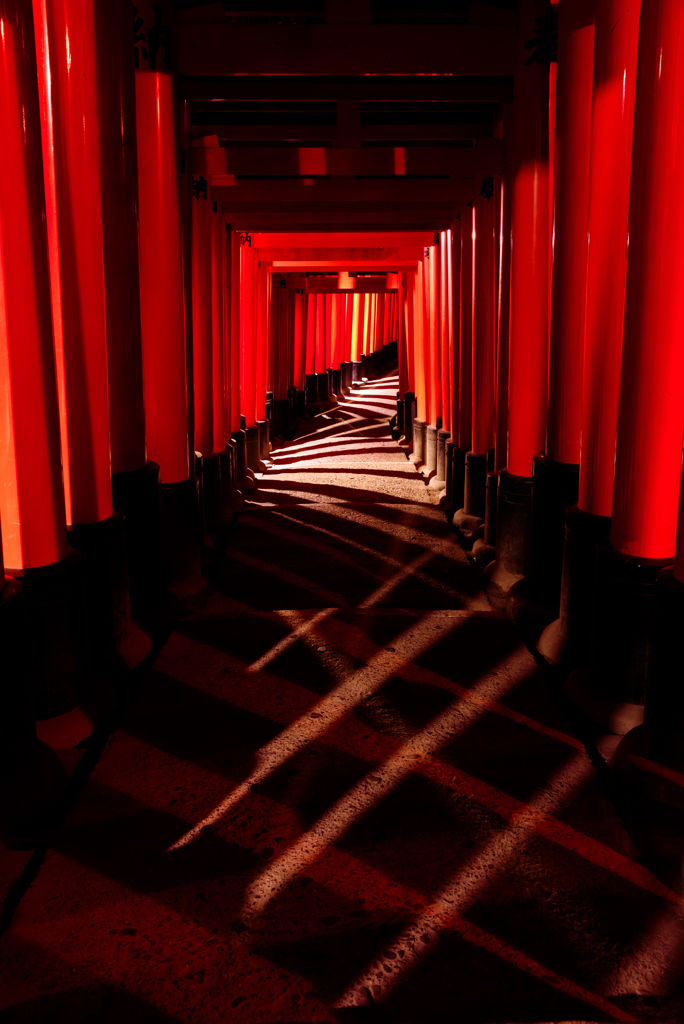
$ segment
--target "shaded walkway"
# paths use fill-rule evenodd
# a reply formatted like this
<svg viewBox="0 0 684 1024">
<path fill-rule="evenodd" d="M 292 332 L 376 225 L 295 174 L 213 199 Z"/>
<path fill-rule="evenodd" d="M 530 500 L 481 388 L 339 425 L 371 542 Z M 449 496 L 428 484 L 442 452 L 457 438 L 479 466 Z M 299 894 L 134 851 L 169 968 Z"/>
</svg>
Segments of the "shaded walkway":
<svg viewBox="0 0 684 1024">
<path fill-rule="evenodd" d="M 202 609 L 181 619 L 94 772 L 2 942 L 0 1020 L 97 1022 L 389 1022 L 658 1021 L 675 1020 L 663 1001 L 638 996 L 667 991 L 680 960 L 680 899 L 633 859 L 629 841 L 549 686 L 506 618 L 492 611 L 451 529 L 387 428 L 397 383 L 393 379 L 360 387 L 340 408 L 310 423 L 279 452 L 236 526 L 224 565 L 205 595 Z"/>
</svg>

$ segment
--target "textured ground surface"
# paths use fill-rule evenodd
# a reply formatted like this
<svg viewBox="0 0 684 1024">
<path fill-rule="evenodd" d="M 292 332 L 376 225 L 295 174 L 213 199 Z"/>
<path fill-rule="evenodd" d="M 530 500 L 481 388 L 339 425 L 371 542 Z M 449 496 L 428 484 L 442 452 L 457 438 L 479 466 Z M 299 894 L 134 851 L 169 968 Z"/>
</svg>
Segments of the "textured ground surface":
<svg viewBox="0 0 684 1024">
<path fill-rule="evenodd" d="M 681 953 L 681 899 L 642 867 L 551 687 L 504 616 L 492 611 L 446 520 L 386 428 L 396 381 L 365 386 L 340 409 L 312 422 L 280 452 L 236 526 L 224 564 L 195 612 L 180 620 L 96 766 L 0 944 L 0 1020 L 16 1022 L 164 1022 L 237 1024 L 364 1021 L 478 1024 L 532 1021 L 674 1021 Z"/>
</svg>

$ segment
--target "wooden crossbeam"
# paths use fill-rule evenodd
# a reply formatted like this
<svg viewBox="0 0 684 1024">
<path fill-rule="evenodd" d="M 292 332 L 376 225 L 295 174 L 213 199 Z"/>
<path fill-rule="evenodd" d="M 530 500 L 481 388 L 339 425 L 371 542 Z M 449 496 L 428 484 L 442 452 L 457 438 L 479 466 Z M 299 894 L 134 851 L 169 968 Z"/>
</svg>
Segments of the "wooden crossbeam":
<svg viewBox="0 0 684 1024">
<path fill-rule="evenodd" d="M 446 101 L 468 103 L 493 103 L 510 101 L 513 97 L 513 83 L 511 77 L 498 73 L 490 77 L 478 76 L 481 80 L 450 75 L 439 76 L 427 75 L 323 75 L 319 77 L 304 75 L 214 75 L 180 76 L 179 90 L 181 97 L 194 100 L 271 101 L 322 101 L 353 100 L 371 102 L 391 101 L 400 102 L 433 102 Z"/>
<path fill-rule="evenodd" d="M 440 25 L 438 29 L 429 25 L 368 24 L 364 25 L 230 24 L 184 24 L 178 34 L 178 63 L 182 75 L 291 74 L 335 75 L 398 74 L 512 75 L 517 71 L 519 48 L 517 28 L 505 25 Z"/>
<path fill-rule="evenodd" d="M 445 147 L 377 147 L 358 149 L 337 149 L 330 147 L 219 147 L 217 137 L 213 135 L 216 145 L 193 145 L 191 156 L 192 174 L 217 175 L 316 175 L 345 176 L 378 174 L 382 175 L 445 174 L 458 178 L 484 176 L 503 173 L 504 153 L 503 140 L 486 138 L 478 148 L 464 149 Z M 211 141 L 203 138 L 195 143 Z"/>
<path fill-rule="evenodd" d="M 359 125 L 360 142 L 425 141 L 432 140 L 440 141 L 473 139 L 493 134 L 491 120 L 470 124 L 437 124 L 433 125 L 401 124 Z M 318 142 L 333 141 L 336 136 L 336 127 L 332 125 L 225 125 L 217 124 L 193 125 L 193 137 L 216 134 L 218 138 L 229 142 L 242 141 L 301 141 Z"/>
<path fill-rule="evenodd" d="M 358 179 L 350 178 L 250 180 L 213 178 L 211 191 L 213 199 L 232 204 L 249 202 L 314 204 L 323 203 L 333 204 L 351 202 L 392 202 L 398 204 L 428 202 L 433 205 L 441 203 L 464 203 L 472 200 L 477 190 L 473 178 L 430 179 L 424 180 L 396 176 L 392 178 L 368 179 Z"/>
</svg>

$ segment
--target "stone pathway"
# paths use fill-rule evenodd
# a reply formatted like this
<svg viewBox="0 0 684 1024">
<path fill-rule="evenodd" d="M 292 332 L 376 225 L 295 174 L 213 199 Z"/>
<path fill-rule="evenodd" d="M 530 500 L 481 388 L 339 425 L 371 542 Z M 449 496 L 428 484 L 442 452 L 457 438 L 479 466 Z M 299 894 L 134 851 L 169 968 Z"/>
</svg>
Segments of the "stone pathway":
<svg viewBox="0 0 684 1024">
<path fill-rule="evenodd" d="M 196 611 L 181 618 L 129 707 L 17 910 L 0 946 L 0 1021 L 118 1024 L 285 1024 L 364 1021 L 404 1024 L 676 1020 L 672 991 L 680 965 L 681 900 L 640 865 L 550 685 L 505 617 L 491 609 L 454 533 L 388 429 L 397 380 L 361 386 L 340 408 L 307 423 L 291 443 L 279 450 L 237 523 L 223 564 Z"/>
</svg>

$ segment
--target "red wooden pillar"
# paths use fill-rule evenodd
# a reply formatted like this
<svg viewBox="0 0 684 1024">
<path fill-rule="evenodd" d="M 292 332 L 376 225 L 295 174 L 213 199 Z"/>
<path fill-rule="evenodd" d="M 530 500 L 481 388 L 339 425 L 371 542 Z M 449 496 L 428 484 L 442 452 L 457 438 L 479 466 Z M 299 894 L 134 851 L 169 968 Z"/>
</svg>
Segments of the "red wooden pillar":
<svg viewBox="0 0 684 1024">
<path fill-rule="evenodd" d="M 512 195 L 512 245 L 508 433 L 508 454 L 506 470 L 500 472 L 497 534 L 500 579 L 503 585 L 528 571 L 528 543 L 533 456 L 545 449 L 549 315 L 549 254 L 548 103 L 548 74 L 545 66 L 523 44 L 535 37 L 535 17 L 545 16 L 545 6 L 535 0 L 522 0 L 520 10 L 520 66 L 515 78 L 514 123 L 515 144 Z"/>
<path fill-rule="evenodd" d="M 174 101 L 169 42 L 168 10 L 141 4 L 135 27 L 136 99 L 139 211 L 139 256 L 144 389 L 148 454 L 161 468 L 165 555 L 173 585 L 196 586 L 199 582 L 198 484 L 189 464 L 183 259 L 180 224 L 178 118 Z"/>
<path fill-rule="evenodd" d="M 473 269 L 473 206 L 469 203 L 462 212 L 461 225 L 460 268 L 460 337 L 458 374 L 459 378 L 458 441 L 459 452 L 455 454 L 458 464 L 454 463 L 454 495 L 462 495 L 464 486 L 465 455 L 472 447 L 472 293 Z"/>
<path fill-rule="evenodd" d="M 593 713 L 618 733 L 640 722 L 649 659 L 657 571 L 674 559 L 684 417 L 684 294 L 680 286 L 684 275 L 684 196 L 681 185 L 684 168 L 684 142 L 680 122 L 684 91 L 684 7 L 675 0 L 654 0 L 644 12 L 640 27 L 629 214 L 629 237 L 622 360 L 610 543 L 599 541 L 595 585 L 596 596 L 591 665 L 591 694 L 604 704 Z"/>
<path fill-rule="evenodd" d="M 205 178 L 202 187 L 197 177 L 193 181 L 192 222 L 192 249 L 191 253 L 192 269 L 192 326 L 193 348 L 194 418 L 194 442 L 196 450 L 206 457 L 212 456 L 214 449 L 213 426 L 213 387 L 212 378 L 213 336 L 211 206 L 210 188 Z"/>
<path fill-rule="evenodd" d="M 424 465 L 426 454 L 426 432 L 428 409 L 428 387 L 427 366 L 425 354 L 426 342 L 426 319 L 424 305 L 424 261 L 412 275 L 409 285 L 410 293 L 410 301 L 409 305 L 410 319 L 409 325 L 413 335 L 413 378 L 416 414 L 413 421 L 413 449 L 410 460 L 419 465 Z"/>
<path fill-rule="evenodd" d="M 74 525 L 107 520 L 112 514 L 104 272 L 94 3 L 79 5 L 72 0 L 34 0 L 43 134 L 43 151 L 57 375 L 59 396 L 67 522 Z M 72 190 L 78 189 L 79 203 L 71 202 Z"/>
<path fill-rule="evenodd" d="M 464 515 L 477 521 L 478 527 L 484 523 L 488 454 L 494 443 L 495 413 L 495 345 L 496 269 L 495 246 L 496 205 L 493 179 L 484 179 L 472 209 L 472 254 L 472 417 L 471 450 L 466 454 L 464 500 Z M 473 529 L 476 523 L 458 519 L 461 528 Z"/>
<path fill-rule="evenodd" d="M 559 34 L 555 129 L 554 190 L 554 255 L 546 454 L 535 455 L 531 533 L 530 570 L 536 584 L 551 602 L 557 603 L 560 591 L 566 507 L 577 499 L 579 464 L 584 342 L 593 64 L 595 0 L 568 0 L 559 6 Z"/>
<path fill-rule="evenodd" d="M 464 462 L 465 450 L 461 450 L 459 441 L 460 427 L 460 403 L 461 399 L 460 376 L 461 313 L 462 233 L 462 215 L 458 213 L 452 223 L 452 238 L 450 276 L 451 324 L 450 392 L 451 396 L 451 438 L 447 444 L 446 457 L 446 475 L 447 489 L 445 510 L 451 515 L 463 506 Z"/>
<path fill-rule="evenodd" d="M 303 390 L 305 385 L 306 365 L 306 297 L 301 289 L 296 289 L 294 298 L 294 383 L 298 390 Z"/>
</svg>

